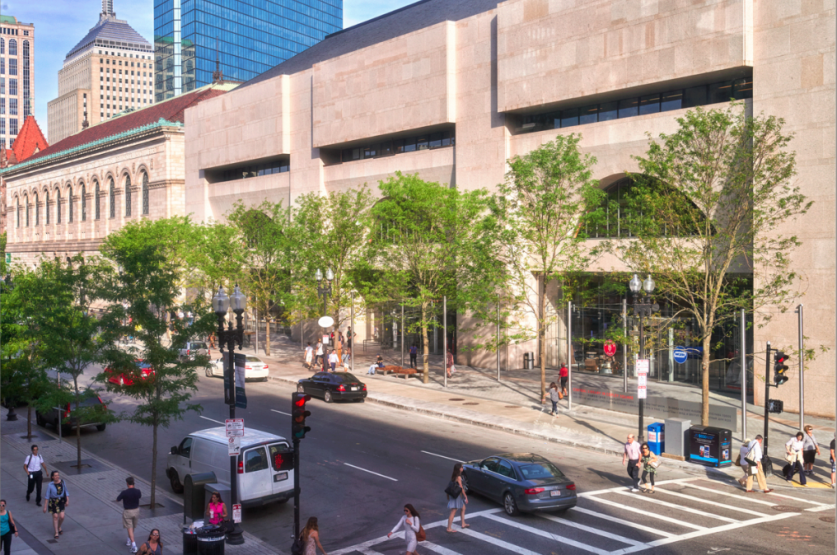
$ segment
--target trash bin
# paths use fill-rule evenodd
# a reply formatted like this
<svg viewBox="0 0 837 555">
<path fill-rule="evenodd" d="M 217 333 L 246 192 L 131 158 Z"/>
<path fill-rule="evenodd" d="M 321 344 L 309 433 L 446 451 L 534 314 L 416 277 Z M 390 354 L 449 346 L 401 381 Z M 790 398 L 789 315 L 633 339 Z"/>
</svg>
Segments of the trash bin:
<svg viewBox="0 0 837 555">
<path fill-rule="evenodd" d="M 188 526 L 183 528 L 182 532 L 183 534 L 183 555 L 197 555 L 198 551 L 198 546 L 197 537 L 192 529 Z"/>
<path fill-rule="evenodd" d="M 534 369 L 535 365 L 534 358 L 534 352 L 524 353 L 523 362 L 523 369 Z"/>
<path fill-rule="evenodd" d="M 196 529 L 197 543 L 197 555 L 224 555 L 225 551 L 225 543 L 226 533 L 221 527 L 211 525 Z"/>
<path fill-rule="evenodd" d="M 202 518 L 204 514 L 206 506 L 205 501 L 205 485 L 217 483 L 217 479 L 215 473 L 211 471 L 210 472 L 187 474 L 184 479 L 184 523 L 186 518 L 194 520 Z"/>
<path fill-rule="evenodd" d="M 664 436 L 665 424 L 659 423 L 654 423 L 647 426 L 647 441 L 650 451 L 658 456 L 665 452 L 665 443 Z"/>
</svg>

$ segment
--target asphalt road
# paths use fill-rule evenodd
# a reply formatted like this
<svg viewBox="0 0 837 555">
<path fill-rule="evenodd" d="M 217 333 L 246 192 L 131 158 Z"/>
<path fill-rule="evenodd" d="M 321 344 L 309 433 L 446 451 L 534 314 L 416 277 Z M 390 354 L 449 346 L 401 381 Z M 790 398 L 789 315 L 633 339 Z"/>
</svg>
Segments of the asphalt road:
<svg viewBox="0 0 837 555">
<path fill-rule="evenodd" d="M 834 515 L 834 509 L 812 512 L 835 500 L 832 492 L 779 489 L 782 498 L 759 493 L 746 496 L 729 485 L 712 479 L 701 468 L 685 471 L 669 465 L 662 468 L 657 481 L 670 481 L 655 495 L 624 493 L 629 480 L 619 459 L 581 449 L 545 443 L 505 433 L 430 418 L 369 403 L 326 404 L 318 399 L 310 403 L 312 431 L 301 444 L 302 520 L 318 515 L 322 541 L 329 555 L 362 553 L 387 555 L 403 552 L 403 539 L 382 539 L 402 515 L 403 503 L 412 503 L 419 511 L 437 552 L 449 555 L 500 553 L 541 554 L 564 553 L 726 553 L 816 554 L 834 553 L 834 525 L 819 518 Z M 506 517 L 495 503 L 473 494 L 468 507 L 470 530 L 448 535 L 439 523 L 447 517 L 445 492 L 454 461 L 480 459 L 497 452 L 537 452 L 549 458 L 575 480 L 581 495 L 578 511 L 571 511 L 556 521 L 537 516 Z M 145 479 L 150 479 L 151 455 L 151 430 L 123 421 L 100 433 L 92 429 L 83 431 L 83 447 Z M 221 379 L 201 377 L 195 401 L 203 406 L 200 414 L 192 413 L 159 433 L 158 483 L 164 490 L 171 491 L 164 474 L 166 454 L 191 431 L 218 426 L 228 415 Z M 288 437 L 291 387 L 272 383 L 247 383 L 248 409 L 238 409 L 237 416 L 245 418 L 246 426 Z M 242 527 L 286 552 L 293 529 L 292 503 L 244 510 Z M 111 409 L 130 412 L 133 400 L 107 395 Z M 430 552 L 426 543 L 419 552 Z"/>
</svg>

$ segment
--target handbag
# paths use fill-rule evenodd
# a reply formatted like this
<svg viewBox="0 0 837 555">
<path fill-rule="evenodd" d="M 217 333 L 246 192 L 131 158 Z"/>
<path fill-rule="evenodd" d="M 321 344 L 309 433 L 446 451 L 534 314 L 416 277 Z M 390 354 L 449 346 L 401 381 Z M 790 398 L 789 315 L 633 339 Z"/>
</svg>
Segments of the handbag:
<svg viewBox="0 0 837 555">
<path fill-rule="evenodd" d="M 658 459 L 649 463 L 649 464 L 652 468 L 657 469 L 659 468 L 662 462 L 659 458 Z"/>
<path fill-rule="evenodd" d="M 733 463 L 736 466 L 741 466 L 741 459 L 740 452 L 736 457 Z"/>
<path fill-rule="evenodd" d="M 304 549 L 302 541 L 298 538 L 294 540 L 291 549 L 291 555 L 303 555 Z"/>
<path fill-rule="evenodd" d="M 426 533 L 423 527 L 420 524 L 420 528 L 416 536 L 416 538 L 418 542 L 422 542 L 426 541 Z"/>
<path fill-rule="evenodd" d="M 457 499 L 462 492 L 462 489 L 456 481 L 450 481 L 448 485 L 444 491 L 448 495 L 453 499 Z"/>
</svg>

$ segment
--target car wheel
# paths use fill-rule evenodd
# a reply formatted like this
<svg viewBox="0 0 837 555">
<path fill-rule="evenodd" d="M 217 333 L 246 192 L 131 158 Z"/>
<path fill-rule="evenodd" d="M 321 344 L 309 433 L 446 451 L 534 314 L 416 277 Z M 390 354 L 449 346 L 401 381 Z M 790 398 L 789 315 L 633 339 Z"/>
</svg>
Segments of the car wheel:
<svg viewBox="0 0 837 555">
<path fill-rule="evenodd" d="M 213 372 L 211 368 L 207 368 L 205 371 L 206 378 L 207 377 L 213 377 Z"/>
<path fill-rule="evenodd" d="M 505 512 L 510 516 L 515 516 L 519 514 L 519 511 L 515 501 L 511 493 L 507 491 L 504 496 L 504 504 L 503 502 Z"/>
<path fill-rule="evenodd" d="M 101 432 L 106 430 L 106 424 L 101 424 L 96 426 L 96 429 Z"/>
<path fill-rule="evenodd" d="M 182 484 L 180 483 L 179 479 L 175 470 L 171 470 L 170 479 L 170 483 L 172 490 L 176 493 L 183 493 L 184 488 Z"/>
<path fill-rule="evenodd" d="M 324 395 L 324 401 L 327 403 L 331 403 L 333 402 L 333 398 L 331 393 L 330 391 L 326 391 Z"/>
<path fill-rule="evenodd" d="M 297 388 L 297 392 L 299 393 L 303 393 L 304 395 L 304 387 L 302 385 L 298 385 Z"/>
</svg>

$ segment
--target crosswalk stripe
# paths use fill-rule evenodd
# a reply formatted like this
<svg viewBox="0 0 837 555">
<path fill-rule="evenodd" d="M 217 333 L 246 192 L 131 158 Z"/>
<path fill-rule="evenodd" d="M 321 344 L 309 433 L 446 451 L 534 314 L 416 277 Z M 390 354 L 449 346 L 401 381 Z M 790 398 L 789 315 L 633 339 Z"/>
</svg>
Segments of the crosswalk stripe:
<svg viewBox="0 0 837 555">
<path fill-rule="evenodd" d="M 691 483 L 685 483 L 681 485 L 703 491 L 710 492 L 714 494 L 730 497 L 732 497 L 738 500 L 743 500 L 772 507 L 776 505 L 775 503 L 754 498 L 752 496 L 748 496 L 721 491 L 716 489 L 699 486 Z"/>
<path fill-rule="evenodd" d="M 666 537 L 674 537 L 677 535 L 653 528 L 629 521 L 603 513 L 601 513 L 577 506 L 570 509 L 570 510 L 622 525 Z"/>
<path fill-rule="evenodd" d="M 547 514 L 539 514 L 542 518 L 570 527 L 585 531 L 630 545 L 639 545 L 643 543 L 623 536 L 571 521 L 567 519 Z"/>
<path fill-rule="evenodd" d="M 481 540 L 520 555 L 541 555 L 535 552 L 504 541 L 497 538 L 473 531 L 470 527 L 466 529 L 460 529 L 458 531 L 467 535 Z M 486 517 L 490 517 L 492 515 L 483 515 Z"/>
<path fill-rule="evenodd" d="M 822 505 L 824 506 L 806 509 L 804 510 L 807 512 L 819 512 L 827 510 L 833 510 L 835 509 L 835 505 Z"/>
<path fill-rule="evenodd" d="M 671 543 L 675 541 L 685 541 L 709 534 L 720 533 L 737 529 L 747 526 L 755 525 L 777 521 L 786 518 L 794 517 L 799 515 L 799 513 L 778 513 L 780 514 L 768 516 L 762 518 L 739 522 L 735 524 L 729 524 L 709 529 L 703 532 L 693 532 L 682 535 L 676 538 L 666 538 L 649 543 L 649 545 L 654 547 Z"/>
<path fill-rule="evenodd" d="M 418 543 L 421 547 L 439 554 L 440 555 L 460 555 L 459 553 L 444 547 L 438 545 L 428 541 Z"/>
<path fill-rule="evenodd" d="M 384 555 L 379 552 L 375 551 L 370 548 L 361 548 L 356 550 L 364 555 Z"/>
<path fill-rule="evenodd" d="M 701 526 L 654 513 L 646 512 L 642 512 L 640 516 L 653 518 L 696 530 L 704 530 L 708 528 Z M 587 499 L 592 500 L 621 509 L 637 513 L 636 509 L 633 509 L 628 506 L 594 496 L 592 496 Z"/>
<path fill-rule="evenodd" d="M 794 497 L 781 494 L 772 491 L 769 495 L 772 497 L 778 497 L 796 501 L 802 502 L 819 506 L 828 506 L 822 503 Z M 731 487 L 736 487 L 729 484 L 723 482 L 717 482 Z"/>
<path fill-rule="evenodd" d="M 667 507 L 695 514 L 731 523 L 736 523 L 741 521 L 733 519 L 687 507 L 650 498 L 646 495 L 640 496 L 635 496 L 627 492 L 616 492 L 616 493 L 635 497 L 642 500 L 642 501 Z"/>
<path fill-rule="evenodd" d="M 656 491 L 697 502 L 713 505 L 717 507 L 727 509 L 734 512 L 751 514 L 760 517 L 768 516 L 766 514 L 751 510 L 732 506 L 704 499 L 689 495 L 671 491 L 661 488 L 656 488 Z"/>
<path fill-rule="evenodd" d="M 573 547 L 599 555 L 609 555 L 609 551 L 601 549 L 558 535 L 554 534 L 526 525 L 494 515 L 485 515 L 485 518 L 528 532 L 532 534 L 548 538 L 559 542 L 563 545 L 573 546 Z"/>
<path fill-rule="evenodd" d="M 612 492 L 630 490 L 630 487 L 622 486 L 615 487 L 601 490 L 596 490 L 592 492 L 582 492 L 577 494 L 577 497 L 581 498 L 604 494 Z M 678 479 L 673 479 L 654 482 L 656 486 L 660 486 L 670 484 L 686 483 L 692 481 L 702 479 L 700 478 L 682 478 Z"/>
</svg>

